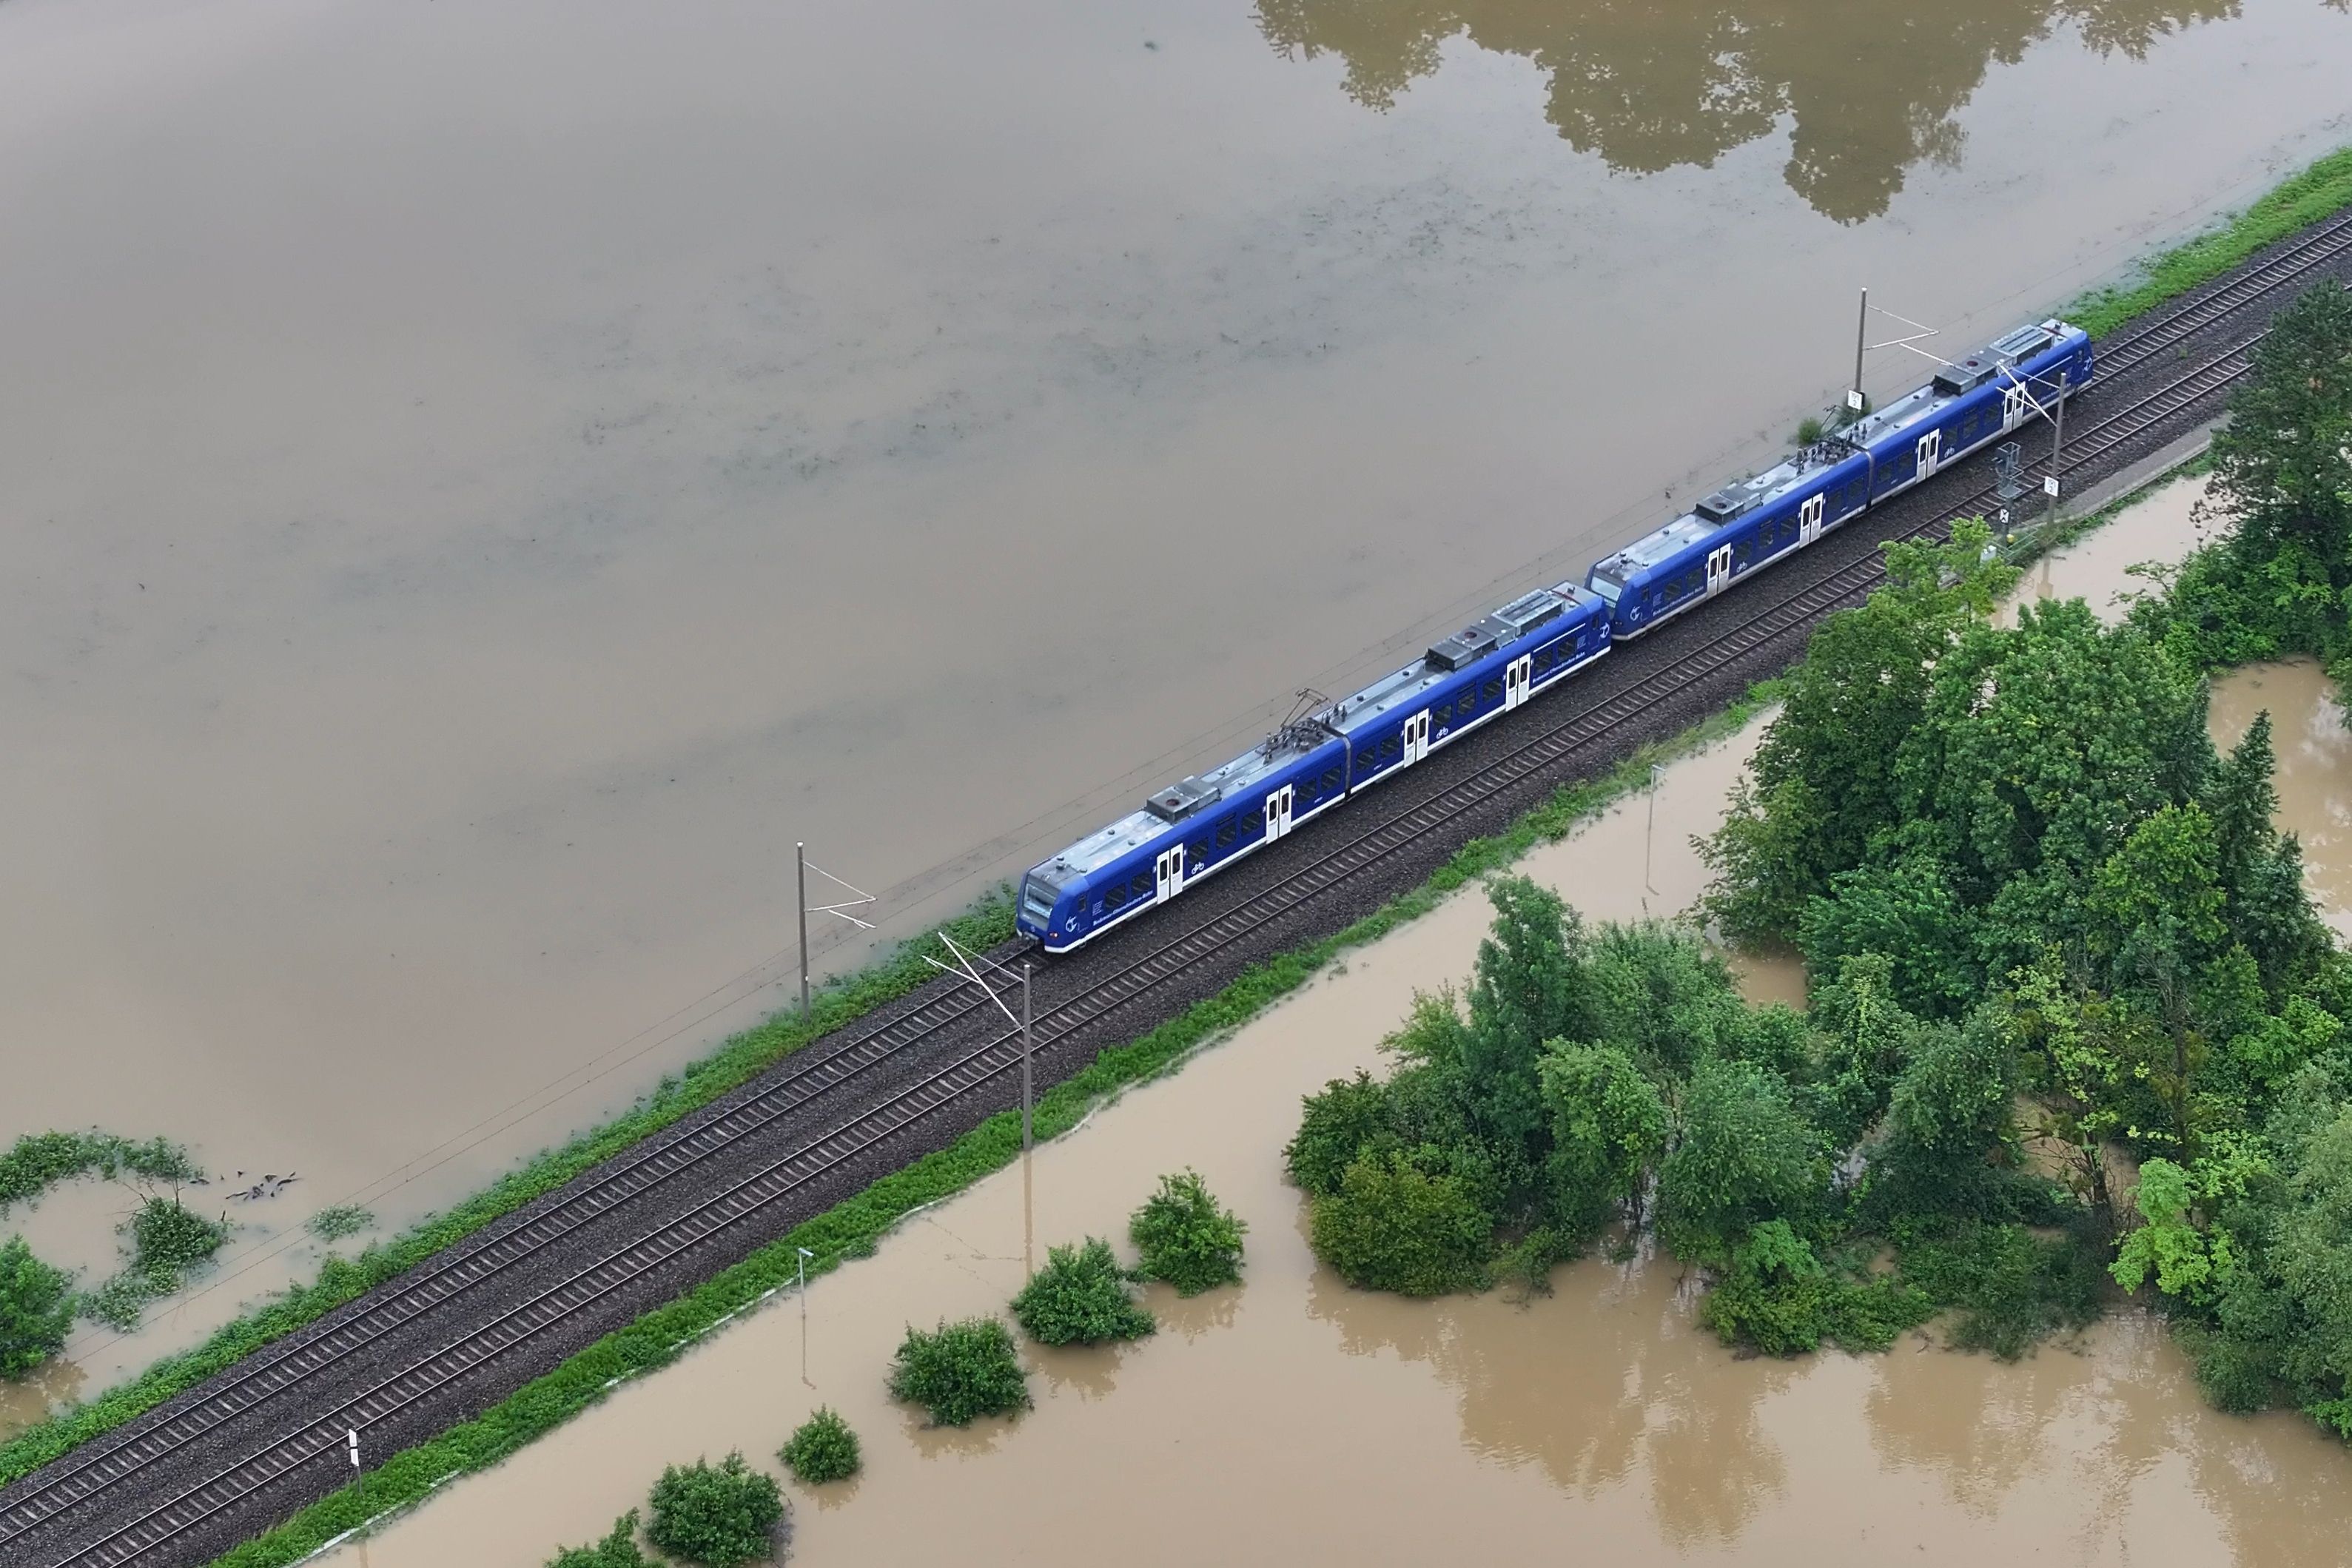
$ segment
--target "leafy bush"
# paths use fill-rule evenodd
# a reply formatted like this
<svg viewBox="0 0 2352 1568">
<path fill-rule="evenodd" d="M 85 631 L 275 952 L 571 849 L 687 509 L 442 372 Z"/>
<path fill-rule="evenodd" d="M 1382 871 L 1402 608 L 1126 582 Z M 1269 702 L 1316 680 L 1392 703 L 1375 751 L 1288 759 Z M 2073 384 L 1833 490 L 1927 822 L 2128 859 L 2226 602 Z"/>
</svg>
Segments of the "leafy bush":
<svg viewBox="0 0 2352 1568">
<path fill-rule="evenodd" d="M 1849 1281 L 1833 1278 L 1807 1244 L 1784 1221 L 1774 1220 L 1757 1227 L 1735 1250 L 1730 1271 L 1707 1297 L 1702 1315 L 1726 1343 L 1747 1343 L 1768 1354 L 1785 1356 L 1810 1352 L 1830 1339 L 1855 1351 L 1885 1349 L 1903 1331 L 1926 1321 L 1937 1308 L 1923 1291 L 1888 1279 Z"/>
<path fill-rule="evenodd" d="M 5 1155 L 0 1155 L 0 1212 L 16 1203 L 36 1197 L 49 1186 L 89 1174 L 113 1179 L 125 1174 L 158 1181 L 184 1182 L 200 1174 L 185 1148 L 161 1137 L 140 1144 L 115 1134 L 94 1131 L 87 1133 L 53 1132 L 21 1134 Z"/>
<path fill-rule="evenodd" d="M 1129 1237 L 1140 1251 L 1140 1273 L 1173 1285 L 1181 1295 L 1191 1296 L 1239 1279 L 1245 1224 L 1229 1209 L 1222 1209 L 1197 1173 L 1188 1169 L 1180 1175 L 1162 1176 L 1160 1189 L 1131 1216 Z"/>
<path fill-rule="evenodd" d="M 312 1215 L 307 1223 L 307 1228 L 319 1239 L 331 1243 L 358 1234 L 375 1224 L 375 1217 L 371 1210 L 357 1205 L 338 1205 L 322 1209 Z"/>
<path fill-rule="evenodd" d="M 2098 1316 L 2105 1276 L 2098 1250 L 2084 1238 L 2070 1232 L 2053 1238 L 2039 1238 L 2018 1224 L 1987 1224 L 1972 1218 L 1955 1221 L 1919 1220 L 1896 1227 L 1901 1276 L 1939 1304 L 1961 1309 L 1950 1340 L 1957 1347 L 1986 1350 L 2005 1360 L 2015 1360 L 2042 1338 L 2061 1329 L 2081 1327 Z"/>
<path fill-rule="evenodd" d="M 546 1568 L 655 1568 L 654 1562 L 640 1550 L 635 1538 L 640 1514 L 633 1509 L 616 1520 L 609 1534 L 600 1542 L 587 1546 L 561 1548 Z"/>
<path fill-rule="evenodd" d="M 133 1268 L 151 1274 L 168 1273 L 175 1277 L 184 1270 L 209 1260 L 226 1240 L 229 1229 L 226 1223 L 206 1220 L 178 1201 L 158 1197 L 148 1198 L 133 1215 L 130 1227 L 133 1244 Z"/>
<path fill-rule="evenodd" d="M 1318 1257 L 1353 1285 L 1418 1297 L 1481 1286 L 1496 1221 L 1476 1201 L 1464 1177 L 1449 1173 L 1430 1176 L 1402 1153 L 1359 1160 L 1347 1168 L 1338 1193 L 1314 1200 L 1309 1239 Z"/>
<path fill-rule="evenodd" d="M 943 1322 L 929 1334 L 910 1327 L 895 1356 L 888 1385 L 894 1398 L 926 1406 L 934 1425 L 961 1427 L 982 1416 L 1013 1412 L 1029 1406 L 1031 1399 L 1011 1333 L 1001 1321 L 991 1317 L 976 1317 L 951 1324 Z"/>
<path fill-rule="evenodd" d="M 790 1437 L 779 1456 L 796 1479 L 805 1484 L 818 1485 L 846 1479 L 861 1469 L 862 1459 L 859 1440 L 844 1417 L 828 1406 L 820 1406 Z"/>
<path fill-rule="evenodd" d="M 68 1275 L 38 1260 L 21 1237 L 13 1237 L 0 1248 L 0 1378 L 19 1379 L 63 1348 L 74 1312 Z"/>
<path fill-rule="evenodd" d="M 750 1469 L 740 1452 L 732 1452 L 716 1469 L 701 1459 L 690 1467 L 669 1466 L 652 1490 L 649 1538 L 663 1552 L 708 1568 L 727 1568 L 772 1559 L 774 1530 L 786 1510 L 777 1481 L 764 1473 Z"/>
<path fill-rule="evenodd" d="M 1033 1338 L 1049 1345 L 1088 1344 L 1139 1338 L 1155 1332 L 1155 1319 L 1133 1300 L 1126 1275 L 1106 1240 L 1089 1237 L 1081 1247 L 1051 1247 L 1046 1266 L 1034 1276 L 1010 1303 L 1015 1319 Z"/>
<path fill-rule="evenodd" d="M 1388 1087 L 1360 1069 L 1353 1080 L 1333 1079 L 1318 1092 L 1302 1097 L 1303 1112 L 1299 1129 L 1284 1151 L 1286 1169 L 1292 1182 L 1311 1196 L 1328 1196 L 1338 1191 L 1345 1169 L 1368 1147 L 1381 1141 L 1389 1131 Z"/>
</svg>

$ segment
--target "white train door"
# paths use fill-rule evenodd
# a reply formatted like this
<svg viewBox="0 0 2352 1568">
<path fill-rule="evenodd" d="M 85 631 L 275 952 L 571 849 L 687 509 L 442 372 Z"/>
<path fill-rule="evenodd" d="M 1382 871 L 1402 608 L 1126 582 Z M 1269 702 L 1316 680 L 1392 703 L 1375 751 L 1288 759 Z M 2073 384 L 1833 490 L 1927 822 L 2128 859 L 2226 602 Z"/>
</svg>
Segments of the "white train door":
<svg viewBox="0 0 2352 1568">
<path fill-rule="evenodd" d="M 1403 764 L 1411 764 L 1426 757 L 1430 747 L 1432 716 L 1426 709 L 1406 720 L 1402 727 L 1402 734 Z"/>
<path fill-rule="evenodd" d="M 1801 547 L 1811 545 L 1822 533 L 1826 497 L 1824 494 L 1814 496 L 1801 504 L 1799 514 L 1799 543 Z"/>
<path fill-rule="evenodd" d="M 1505 673 L 1505 711 L 1515 708 L 1528 697 L 1531 687 L 1532 654 L 1519 657 L 1507 665 Z"/>
<path fill-rule="evenodd" d="M 2003 411 L 2004 430 L 2012 430 L 2024 420 L 2029 406 L 2025 390 L 2021 385 L 2012 385 L 2004 390 Z"/>
<path fill-rule="evenodd" d="M 1727 586 L 1732 576 L 1733 546 L 1724 545 L 1711 551 L 1706 559 L 1706 591 L 1710 597 L 1719 592 Z"/>
<path fill-rule="evenodd" d="M 1295 790 L 1293 786 L 1286 785 L 1266 796 L 1264 807 L 1265 839 L 1270 841 L 1286 834 L 1291 828 Z"/>
<path fill-rule="evenodd" d="M 1940 431 L 1932 431 L 1918 438 L 1916 445 L 1916 478 L 1924 480 L 1935 472 L 1940 455 Z"/>
<path fill-rule="evenodd" d="M 1179 844 L 1160 853 L 1156 859 L 1155 867 L 1158 900 L 1163 902 L 1174 896 L 1182 887 L 1185 877 L 1185 846 Z"/>
</svg>

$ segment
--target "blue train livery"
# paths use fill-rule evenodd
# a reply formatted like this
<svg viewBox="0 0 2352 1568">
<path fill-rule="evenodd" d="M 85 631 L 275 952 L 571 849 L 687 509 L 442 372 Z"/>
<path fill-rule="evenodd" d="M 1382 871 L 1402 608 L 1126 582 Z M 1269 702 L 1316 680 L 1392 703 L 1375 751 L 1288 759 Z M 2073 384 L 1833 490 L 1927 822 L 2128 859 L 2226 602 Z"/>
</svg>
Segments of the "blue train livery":
<svg viewBox="0 0 2352 1568">
<path fill-rule="evenodd" d="M 1611 606 L 1612 637 L 1627 640 L 1717 594 L 1742 577 L 1778 559 L 2019 425 L 2084 386 L 2092 375 L 2092 345 L 2083 330 L 2054 319 L 2020 328 L 1978 351 L 1943 367 L 1929 382 L 1752 477 L 1724 486 L 1662 528 L 1593 564 L 1586 585 Z"/>
<path fill-rule="evenodd" d="M 2081 329 L 2053 319 L 2023 327 L 1940 369 L 1930 382 L 1753 476 L 1718 488 L 1681 517 L 1593 565 L 1582 588 L 1570 582 L 1531 591 L 1432 646 L 1423 657 L 1344 699 L 1298 713 L 1249 753 L 1154 794 L 1137 810 L 1028 871 L 1018 892 L 1016 925 L 1051 954 L 1066 953 L 1139 915 L 1472 729 L 1506 715 L 1610 648 L 1707 599 L 2079 392 L 2093 375 L 2092 344 Z"/>
<path fill-rule="evenodd" d="M 1503 716 L 1608 650 L 1609 626 L 1605 604 L 1571 581 L 1530 591 L 1433 645 L 1423 657 L 1349 696 L 1294 717 L 1259 746 L 1217 768 L 1184 779 L 1148 798 L 1144 807 L 1065 850 L 1024 876 L 1016 924 L 1051 953 L 1066 952 L 1154 906 L 1480 726 Z"/>
</svg>

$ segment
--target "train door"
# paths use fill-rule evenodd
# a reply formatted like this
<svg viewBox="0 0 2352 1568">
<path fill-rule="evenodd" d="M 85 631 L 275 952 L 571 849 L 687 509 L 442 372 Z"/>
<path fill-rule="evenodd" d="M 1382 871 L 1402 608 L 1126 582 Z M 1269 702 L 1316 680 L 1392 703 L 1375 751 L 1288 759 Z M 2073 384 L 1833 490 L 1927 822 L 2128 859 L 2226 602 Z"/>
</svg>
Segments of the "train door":
<svg viewBox="0 0 2352 1568">
<path fill-rule="evenodd" d="M 1940 455 L 1940 430 L 1929 432 L 1918 438 L 1916 445 L 1916 479 L 1925 480 L 1935 472 Z"/>
<path fill-rule="evenodd" d="M 1432 716 L 1429 711 L 1424 710 L 1404 721 L 1402 732 L 1403 763 L 1408 765 L 1425 758 L 1429 751 Z"/>
<path fill-rule="evenodd" d="M 1719 592 L 1727 586 L 1732 576 L 1732 546 L 1725 545 L 1711 551 L 1706 559 L 1706 591 L 1710 597 Z"/>
<path fill-rule="evenodd" d="M 1799 546 L 1809 546 L 1819 538 L 1823 529 L 1823 517 L 1827 497 L 1825 494 L 1817 494 L 1801 504 L 1799 513 Z"/>
<path fill-rule="evenodd" d="M 1294 786 L 1286 785 L 1266 796 L 1264 808 L 1265 839 L 1270 841 L 1286 834 L 1291 828 L 1295 791 Z"/>
<path fill-rule="evenodd" d="M 2026 392 L 2022 385 L 2012 385 L 2005 389 L 2003 402 L 2003 430 L 2012 430 L 2024 421 L 2029 406 Z"/>
<path fill-rule="evenodd" d="M 1157 858 L 1155 864 L 1158 900 L 1163 902 L 1174 896 L 1182 887 L 1185 877 L 1186 851 L 1183 845 L 1179 844 L 1160 853 Z"/>
<path fill-rule="evenodd" d="M 1505 711 L 1515 708 L 1528 698 L 1531 688 L 1532 655 L 1523 655 L 1507 664 L 1505 674 Z"/>
</svg>

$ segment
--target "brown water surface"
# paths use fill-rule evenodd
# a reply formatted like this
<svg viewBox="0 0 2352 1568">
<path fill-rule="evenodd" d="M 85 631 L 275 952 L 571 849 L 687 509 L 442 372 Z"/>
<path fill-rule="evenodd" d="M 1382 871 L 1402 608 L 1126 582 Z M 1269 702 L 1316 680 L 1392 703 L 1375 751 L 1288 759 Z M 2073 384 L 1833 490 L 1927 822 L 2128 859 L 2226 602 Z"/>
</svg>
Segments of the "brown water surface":
<svg viewBox="0 0 2352 1568">
<path fill-rule="evenodd" d="M 2210 724 L 2217 745 L 2225 748 L 2239 742 L 2259 711 L 2270 713 L 2276 761 L 2277 825 L 2299 837 L 2305 860 L 2306 886 L 2340 940 L 2352 940 L 2352 736 L 2336 686 L 2315 661 L 2299 659 L 2274 664 L 2250 665 L 2231 673 L 2214 684 Z"/>
<path fill-rule="evenodd" d="M 1965 343 L 2067 295 L 2345 137 L 2352 22 L 2316 3 L 2003 5 L 1983 18 L 1895 28 L 1833 0 L 1695 12 L 1216 5 L 1149 14 L 1082 4 L 641 6 L 605 0 L 334 8 L 291 0 L 11 0 L 0 9 L 0 516 L 11 567 L 0 596 L 0 1132 L 96 1124 L 192 1140 L 210 1166 L 301 1176 L 242 1236 L 215 1286 L 137 1340 L 75 1345 L 100 1382 L 314 1261 L 301 1216 L 356 1195 L 397 1226 L 638 1092 L 721 1030 L 775 1002 L 791 934 L 793 846 L 870 890 L 898 933 L 1255 732 L 1300 682 L 1339 690 L 1528 579 L 1564 574 L 1660 518 L 1693 481 L 1757 460 L 1845 379 L 1854 287 Z M 1918 373 L 1891 350 L 1871 371 L 1882 392 Z"/>
<path fill-rule="evenodd" d="M 799 1563 L 1197 1563 L 1206 1542 L 1231 1562 L 1423 1564 L 1572 1551 L 1577 1562 L 1804 1565 L 1869 1559 L 1969 1566 L 2047 1555 L 2097 1565 L 2332 1565 L 2352 1524 L 2352 1459 L 2299 1418 L 2228 1418 L 2210 1411 L 2159 1325 L 2127 1315 L 2014 1366 L 1942 1351 L 1917 1335 L 1882 1357 L 1737 1361 L 1696 1323 L 1675 1264 L 1589 1260 L 1559 1270 L 1552 1295 L 1521 1302 L 1501 1293 L 1422 1302 L 1352 1291 L 1315 1265 L 1277 1156 L 1302 1092 L 1377 1058 L 1373 1044 L 1423 988 L 1466 971 L 1487 911 L 1472 894 L 1363 951 L 1170 1080 L 1135 1092 L 1034 1157 L 1034 1224 L 1025 1229 L 1022 1172 L 1007 1171 L 907 1224 L 876 1256 L 813 1284 L 804 1306 L 782 1297 L 656 1377 L 630 1386 L 488 1475 L 457 1482 L 372 1542 L 365 1568 L 536 1565 L 560 1542 L 593 1538 L 669 1463 L 738 1448 L 762 1462 L 815 1404 L 840 1408 L 865 1439 L 866 1471 L 853 1484 L 794 1490 Z M 883 1395 L 882 1374 L 903 1324 L 1000 1309 L 1022 1281 L 1024 1253 L 1087 1234 L 1116 1236 L 1159 1172 L 1192 1165 L 1250 1224 L 1245 1283 L 1186 1302 L 1154 1289 L 1160 1333 L 1117 1351 L 1026 1352 L 1037 1407 L 1018 1419 L 934 1432 Z M 1650 894 L 1640 881 L 1650 802 L 1640 797 L 1528 865 L 1601 919 L 1675 905 L 1698 887 L 1688 836 L 1710 830 L 1757 727 L 1668 772 L 1660 786 Z"/>
</svg>

